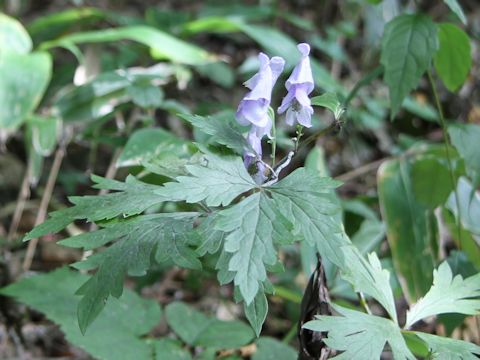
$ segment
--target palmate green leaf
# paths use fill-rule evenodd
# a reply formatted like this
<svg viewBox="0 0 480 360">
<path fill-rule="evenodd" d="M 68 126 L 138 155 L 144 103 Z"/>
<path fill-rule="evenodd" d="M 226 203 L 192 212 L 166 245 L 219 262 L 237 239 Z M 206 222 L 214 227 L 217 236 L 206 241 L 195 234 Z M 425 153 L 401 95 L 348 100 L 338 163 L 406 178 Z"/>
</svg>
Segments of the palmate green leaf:
<svg viewBox="0 0 480 360">
<path fill-rule="evenodd" d="M 62 241 L 61 245 L 91 249 L 116 241 L 105 250 L 90 257 L 76 266 L 90 269 L 98 267 L 97 272 L 78 290 L 78 294 L 83 295 L 78 308 L 78 318 L 80 327 L 83 334 L 103 308 L 109 296 L 120 297 L 123 291 L 123 281 L 126 274 L 137 276 L 144 275 L 151 264 L 151 253 L 155 252 L 154 257 L 157 262 L 170 260 L 179 266 L 186 268 L 201 269 L 201 264 L 194 250 L 188 246 L 196 241 L 193 231 L 193 221 L 197 213 L 174 213 L 170 214 L 157 214 L 140 216 L 121 222 L 110 224 L 104 229 L 78 235 Z"/>
<path fill-rule="evenodd" d="M 247 305 L 252 303 L 260 288 L 260 283 L 267 280 L 266 265 L 274 265 L 278 262 L 275 244 L 291 242 L 290 235 L 291 225 L 277 209 L 273 201 L 263 192 L 257 192 L 231 207 L 219 212 L 219 217 L 216 223 L 216 229 L 229 233 L 225 238 L 224 251 L 232 255 L 228 262 L 228 270 L 234 273 L 234 284 L 239 287 L 241 294 Z"/>
<path fill-rule="evenodd" d="M 194 45 L 190 44 L 171 35 L 149 26 L 131 26 L 84 32 L 79 32 L 64 36 L 58 39 L 42 43 L 40 49 L 49 49 L 53 47 L 69 45 L 70 44 L 107 42 L 113 42 L 123 40 L 130 40 L 138 42 L 150 47 L 153 56 L 160 59 L 166 59 L 179 64 L 200 65 L 215 60 L 214 56 L 206 51 Z"/>
<path fill-rule="evenodd" d="M 465 341 L 438 336 L 421 332 L 414 332 L 414 334 L 424 341 L 427 345 L 431 353 L 432 359 L 439 360 L 478 360 L 478 356 L 472 355 L 475 354 L 480 355 L 480 346 Z"/>
<path fill-rule="evenodd" d="M 451 10 L 451 11 L 455 13 L 465 26 L 467 24 L 467 20 L 462 8 L 458 2 L 458 0 L 444 0 L 444 2 Z"/>
<path fill-rule="evenodd" d="M 433 274 L 434 279 L 432 287 L 423 298 L 413 305 L 407 313 L 405 328 L 409 328 L 415 323 L 420 320 L 430 316 L 446 313 L 457 313 L 469 315 L 480 314 L 480 273 L 464 279 L 459 275 L 453 277 L 450 267 L 445 260 Z"/>
<path fill-rule="evenodd" d="M 247 344 L 254 338 L 254 334 L 251 328 L 243 322 L 237 321 L 223 321 L 213 317 L 204 314 L 181 302 L 175 302 L 168 305 L 165 310 L 167 323 L 183 341 L 192 346 L 200 346 L 208 348 L 223 349 L 238 348 Z"/>
<path fill-rule="evenodd" d="M 355 359 L 358 360 L 369 360 L 380 359 L 386 343 L 390 346 L 393 356 L 397 360 L 404 359 L 415 360 L 415 358 L 408 348 L 397 324 L 388 319 L 366 314 L 355 310 L 351 310 L 337 305 L 332 304 L 333 309 L 343 316 L 316 316 L 317 319 L 306 323 L 303 327 L 315 331 L 328 332 L 328 337 L 323 340 L 328 347 L 344 352 L 332 359 L 345 360 Z"/>
<path fill-rule="evenodd" d="M 133 176 L 128 176 L 126 182 L 122 182 L 103 178 L 98 176 L 92 176 L 92 180 L 97 184 L 94 187 L 101 189 L 117 190 L 118 192 L 95 196 L 71 197 L 68 199 L 75 205 L 68 208 L 52 212 L 47 220 L 25 235 L 24 241 L 28 240 L 51 233 L 58 232 L 74 221 L 80 219 L 85 219 L 88 221 L 96 221 L 100 220 L 111 219 L 120 215 L 125 217 L 139 214 L 153 205 L 160 203 L 168 199 L 162 196 L 154 194 L 154 191 L 160 187 L 136 180 Z"/>
<path fill-rule="evenodd" d="M 455 91 L 463 84 L 467 77 L 472 64 L 470 41 L 468 35 L 461 29 L 454 24 L 446 23 L 439 24 L 438 38 L 439 36 L 439 49 L 434 58 L 434 65 L 437 73 L 449 91 Z"/>
<path fill-rule="evenodd" d="M 391 105 L 391 118 L 393 119 L 398 112 L 404 99 L 418 84 L 421 77 L 429 67 L 432 59 L 438 47 L 437 29 L 434 23 L 428 16 L 421 14 L 399 15 L 386 24 L 382 40 L 382 46 L 380 63 L 384 66 L 384 80 L 388 86 L 389 90 Z"/>
<path fill-rule="evenodd" d="M 343 267 L 343 254 L 338 249 L 342 246 L 350 243 L 345 235 L 341 223 L 334 217 L 340 210 L 339 205 L 332 202 L 330 191 L 337 187 L 340 183 L 328 177 L 322 178 L 304 168 L 299 168 L 284 179 L 269 188 L 278 211 L 286 218 L 291 220 L 294 225 L 294 234 L 302 236 L 311 246 L 315 246 L 322 257 L 325 257 L 339 267 Z"/>
<path fill-rule="evenodd" d="M 180 117 L 191 123 L 194 127 L 207 134 L 212 136 L 212 141 L 224 145 L 233 150 L 238 154 L 242 155 L 246 150 L 250 149 L 250 145 L 246 141 L 238 124 L 233 119 L 233 113 L 229 111 L 224 111 L 210 116 L 204 117 L 196 115 L 184 114 L 179 114 Z"/>
<path fill-rule="evenodd" d="M 313 97 L 311 100 L 312 105 L 316 106 L 320 106 L 329 109 L 333 113 L 336 120 L 340 119 L 345 110 L 342 105 L 338 99 L 337 94 L 332 92 L 328 92 L 319 96 Z"/>
<path fill-rule="evenodd" d="M 342 274 L 342 278 L 349 282 L 353 285 L 355 292 L 361 292 L 369 295 L 375 298 L 387 311 L 393 321 L 397 324 L 397 316 L 394 299 L 390 283 L 390 275 L 388 271 L 383 269 L 376 253 L 370 253 L 367 261 L 354 246 L 349 245 L 342 248 L 343 253 L 345 257 L 345 265 L 341 270 Z"/>
<path fill-rule="evenodd" d="M 467 170 L 467 174 L 472 178 L 474 184 L 480 184 L 480 148 L 478 145 L 478 140 L 480 137 L 480 125 L 474 124 L 456 124 L 448 126 L 448 131 L 453 145 L 458 151 L 461 157 L 464 159 Z"/>
<path fill-rule="evenodd" d="M 162 196 L 167 197 L 173 201 L 185 201 L 189 203 L 194 203 L 204 201 L 207 206 L 225 206 L 229 204 L 238 196 L 256 187 L 256 183 L 248 173 L 240 157 L 222 157 L 212 154 L 206 154 L 204 157 L 204 164 L 200 165 L 186 165 L 186 169 L 190 175 L 188 176 L 180 176 L 176 178 L 177 182 L 171 182 L 167 183 L 161 188 L 155 191 L 155 194 Z"/>
<path fill-rule="evenodd" d="M 76 289 L 88 279 L 87 275 L 62 268 L 49 273 L 24 278 L 11 285 L 0 290 L 1 295 L 10 296 L 44 314 L 58 325 L 69 342 L 81 348 L 96 358 L 106 360 L 133 359 L 151 359 L 151 349 L 148 343 L 143 338 L 161 319 L 161 311 L 156 301 L 143 299 L 133 291 L 127 289 L 120 299 L 112 299 L 106 305 L 104 310 L 86 334 L 81 334 L 76 319 L 76 313 L 79 297 L 74 294 Z"/>
</svg>

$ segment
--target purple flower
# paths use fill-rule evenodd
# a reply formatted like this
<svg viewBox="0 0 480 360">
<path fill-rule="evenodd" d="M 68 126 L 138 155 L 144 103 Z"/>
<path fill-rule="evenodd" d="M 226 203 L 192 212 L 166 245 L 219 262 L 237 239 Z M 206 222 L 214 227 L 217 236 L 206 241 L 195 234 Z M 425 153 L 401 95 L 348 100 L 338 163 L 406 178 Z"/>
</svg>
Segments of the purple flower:
<svg viewBox="0 0 480 360">
<path fill-rule="evenodd" d="M 279 76 L 283 70 L 285 62 L 281 57 L 273 57 L 270 59 L 264 53 L 260 53 L 258 57 L 260 62 L 260 68 L 258 73 L 245 83 L 245 86 L 251 90 L 245 96 L 241 101 L 237 110 L 236 117 L 237 121 L 242 125 L 253 125 L 259 128 L 265 129 L 264 134 L 269 132 L 268 126 L 271 125 L 271 120 L 268 115 L 268 109 L 270 105 L 272 89 Z"/>
<path fill-rule="evenodd" d="M 307 96 L 313 91 L 314 87 L 313 77 L 309 58 L 310 46 L 304 42 L 296 46 L 302 55 L 301 59 L 286 82 L 285 85 L 288 92 L 284 98 L 281 105 L 278 109 L 278 113 L 281 114 L 286 111 L 286 122 L 288 125 L 292 125 L 296 122 L 306 127 L 311 127 L 311 117 L 313 113 L 310 98 Z"/>
</svg>

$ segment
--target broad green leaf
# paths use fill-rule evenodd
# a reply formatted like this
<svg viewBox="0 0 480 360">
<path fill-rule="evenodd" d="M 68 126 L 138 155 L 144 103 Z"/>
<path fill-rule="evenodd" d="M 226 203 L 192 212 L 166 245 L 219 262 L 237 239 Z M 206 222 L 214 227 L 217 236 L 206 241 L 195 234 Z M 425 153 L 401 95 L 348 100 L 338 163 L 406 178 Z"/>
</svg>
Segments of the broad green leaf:
<svg viewBox="0 0 480 360">
<path fill-rule="evenodd" d="M 450 173 L 447 166 L 440 161 L 437 157 L 433 156 L 427 157 L 420 157 L 413 162 L 411 170 L 411 178 L 413 192 L 416 199 L 422 204 L 427 206 L 431 209 L 433 209 L 440 205 L 443 205 L 453 189 Z"/>
<path fill-rule="evenodd" d="M 436 261 L 437 233 L 434 212 L 418 202 L 415 198 L 412 185 L 410 160 L 401 159 L 399 160 L 390 160 L 382 164 L 378 172 L 378 188 L 380 205 L 383 218 L 387 226 L 387 236 L 395 268 L 405 294 L 409 302 L 413 302 L 427 292 L 431 284 L 432 278 L 432 272 Z"/>
<path fill-rule="evenodd" d="M 166 183 L 163 187 L 155 191 L 156 194 L 167 197 L 174 201 L 185 201 L 189 203 L 193 203 L 204 201 L 207 206 L 225 206 L 229 204 L 238 196 L 256 187 L 256 184 L 245 168 L 242 160 L 238 157 L 222 157 L 212 154 L 207 154 L 204 158 L 204 164 L 200 165 L 185 165 L 190 176 L 180 176 L 176 178 L 177 182 Z"/>
<path fill-rule="evenodd" d="M 319 96 L 313 97 L 311 100 L 312 105 L 316 106 L 320 106 L 329 109 L 333 113 L 336 120 L 340 119 L 345 110 L 339 100 L 336 93 L 329 92 L 323 94 Z"/>
<path fill-rule="evenodd" d="M 214 62 L 196 67 L 196 71 L 202 75 L 207 77 L 215 83 L 223 87 L 228 89 L 232 88 L 235 84 L 235 74 L 233 70 L 230 66 L 223 62 Z"/>
<path fill-rule="evenodd" d="M 207 134 L 212 136 L 211 141 L 224 145 L 233 150 L 238 154 L 242 155 L 246 150 L 250 148 L 244 137 L 238 124 L 233 120 L 234 116 L 232 112 L 227 111 L 215 114 L 211 116 L 204 117 L 196 115 L 183 114 L 179 114 L 180 117 L 191 123 L 194 127 Z"/>
<path fill-rule="evenodd" d="M 0 56 L 7 52 L 12 52 L 20 54 L 26 54 L 30 52 L 32 48 L 32 41 L 30 37 L 24 27 L 17 20 L 2 13 L 0 13 Z"/>
<path fill-rule="evenodd" d="M 37 153 L 43 156 L 48 156 L 54 151 L 61 128 L 61 121 L 57 118 L 49 116 L 44 116 L 34 115 L 27 119 L 27 124 L 31 133 L 31 139 L 33 147 Z"/>
<path fill-rule="evenodd" d="M 144 162 L 148 162 L 152 158 L 162 159 L 171 156 L 175 156 L 179 158 L 185 158 L 193 155 L 193 148 L 190 143 L 161 128 L 144 128 L 136 131 L 131 134 L 126 144 L 117 161 L 116 166 L 120 167 L 140 165 Z"/>
<path fill-rule="evenodd" d="M 427 102 L 421 97 L 407 96 L 404 100 L 402 104 L 402 108 L 415 115 L 425 120 L 438 123 L 439 116 L 437 111 L 431 104 Z"/>
<path fill-rule="evenodd" d="M 466 178 L 460 177 L 457 183 L 456 191 L 451 193 L 446 204 L 448 209 L 450 209 L 454 214 L 456 218 L 460 217 L 461 225 L 467 230 L 471 232 L 473 236 L 477 238 L 480 244 L 480 224 L 478 219 L 480 219 L 480 195 Z M 457 202 L 455 198 L 458 194 L 458 200 L 460 207 L 460 211 L 457 207 Z"/>
<path fill-rule="evenodd" d="M 352 242 L 361 254 L 366 254 L 370 252 L 375 250 L 385 237 L 386 228 L 384 223 L 376 219 L 372 219 L 366 218 L 362 223 L 359 229 L 351 238 Z"/>
<path fill-rule="evenodd" d="M 181 302 L 175 302 L 168 305 L 165 310 L 167 323 L 183 341 L 192 346 L 200 346 L 210 348 L 223 349 L 238 348 L 247 344 L 253 339 L 254 335 L 251 328 L 244 323 L 237 321 L 222 321 L 214 317 L 208 316 Z"/>
<path fill-rule="evenodd" d="M 414 360 L 415 358 L 408 348 L 397 324 L 390 320 L 341 307 L 341 306 L 331 304 L 334 310 L 343 316 L 316 316 L 317 319 L 306 323 L 303 327 L 315 331 L 328 332 L 328 337 L 323 340 L 328 347 L 344 352 L 332 359 L 345 360 L 353 359 L 360 360 L 367 360 L 380 359 L 386 343 L 388 343 L 395 359 L 403 359 Z"/>
<path fill-rule="evenodd" d="M 172 359 L 179 360 L 191 360 L 192 357 L 188 349 L 183 348 L 181 344 L 177 341 L 173 339 L 167 338 L 162 338 L 158 340 L 154 340 L 153 344 L 155 355 L 156 360 Z"/>
<path fill-rule="evenodd" d="M 266 265 L 275 265 L 277 261 L 277 254 L 275 244 L 291 242 L 289 230 L 292 225 L 278 211 L 273 201 L 263 192 L 257 192 L 231 207 L 219 212 L 219 217 L 216 223 L 216 229 L 230 233 L 225 237 L 224 252 L 231 254 L 228 264 L 228 270 L 234 273 L 234 284 L 238 286 L 247 306 L 252 303 L 260 288 L 260 283 L 267 279 Z"/>
<path fill-rule="evenodd" d="M 152 252 L 156 261 L 160 263 L 169 260 L 182 267 L 196 269 L 200 269 L 201 265 L 194 250 L 188 246 L 194 241 L 192 222 L 197 213 L 174 213 L 172 214 L 157 214 L 140 216 L 132 219 L 107 225 L 104 229 L 78 235 L 62 241 L 62 245 L 87 249 L 96 248 L 114 242 L 111 246 L 79 263 L 76 267 L 83 269 L 90 269 L 98 267 L 97 272 L 78 290 L 78 294 L 83 295 L 78 308 L 78 319 L 83 334 L 102 310 L 109 296 L 120 297 L 123 291 L 123 281 L 125 275 L 139 276 L 144 275 L 151 265 Z"/>
<path fill-rule="evenodd" d="M 273 338 L 269 337 L 260 337 L 256 342 L 257 350 L 252 356 L 252 360 L 296 360 L 298 357 L 298 352 L 294 349 L 283 342 Z"/>
<path fill-rule="evenodd" d="M 354 246 L 344 246 L 342 250 L 345 257 L 345 265 L 341 270 L 342 278 L 351 283 L 355 291 L 364 293 L 369 295 L 376 299 L 387 311 L 393 321 L 397 324 L 397 316 L 393 294 L 390 285 L 390 275 L 388 271 L 383 269 L 376 253 L 372 253 L 368 254 L 368 261 L 364 258 Z"/>
<path fill-rule="evenodd" d="M 321 177 L 301 167 L 276 184 L 268 188 L 271 192 L 277 208 L 282 214 L 294 224 L 294 234 L 304 238 L 311 246 L 315 246 L 322 257 L 341 267 L 343 266 L 343 255 L 338 249 L 349 242 L 344 233 L 341 223 L 335 218 L 340 210 L 339 205 L 332 202 L 331 191 L 340 184 L 328 177 Z"/>
<path fill-rule="evenodd" d="M 151 109 L 160 107 L 162 104 L 164 95 L 162 91 L 158 86 L 148 83 L 138 83 L 131 86 L 127 88 L 127 93 L 135 104 L 140 107 Z"/>
<path fill-rule="evenodd" d="M 264 321 L 265 321 L 268 311 L 268 302 L 266 296 L 263 292 L 258 292 L 254 300 L 250 305 L 244 304 L 244 309 L 245 315 L 250 324 L 254 330 L 257 337 L 260 335 Z"/>
<path fill-rule="evenodd" d="M 457 90 L 465 81 L 471 68 L 472 62 L 470 42 L 468 35 L 461 29 L 453 24 L 447 23 L 443 23 L 438 26 L 439 30 L 438 34 L 439 40 L 439 49 L 434 58 L 434 64 L 436 71 L 448 89 L 453 92 Z"/>
<path fill-rule="evenodd" d="M 465 161 L 467 172 L 475 184 L 480 184 L 480 148 L 478 145 L 478 140 L 480 137 L 480 125 L 472 124 L 456 124 L 448 126 L 448 132 L 450 136 L 452 143 L 460 155 Z"/>
<path fill-rule="evenodd" d="M 421 77 L 429 67 L 434 54 L 438 48 L 437 29 L 435 24 L 428 16 L 421 14 L 399 15 L 386 24 L 382 40 L 382 46 L 380 63 L 384 66 L 384 80 L 388 86 L 389 90 L 391 105 L 391 118 L 393 119 L 398 112 L 404 99 L 418 84 Z"/>
<path fill-rule="evenodd" d="M 465 26 L 467 24 L 467 20 L 462 8 L 458 2 L 458 0 L 444 0 L 444 2 L 451 10 L 451 11 L 455 13 Z"/>
<path fill-rule="evenodd" d="M 414 332 L 416 336 L 422 339 L 427 345 L 431 353 L 433 359 L 438 360 L 477 360 L 478 356 L 473 355 L 475 354 L 480 355 L 480 346 L 465 341 L 438 336 L 421 332 Z"/>
<path fill-rule="evenodd" d="M 43 223 L 37 226 L 25 236 L 24 241 L 28 240 L 52 233 L 58 232 L 74 221 L 80 219 L 85 219 L 92 222 L 107 219 L 111 219 L 120 215 L 126 217 L 139 214 L 154 205 L 167 200 L 164 196 L 154 194 L 154 192 L 159 186 L 147 184 L 137 180 L 132 176 L 128 177 L 125 183 L 118 181 L 105 179 L 97 176 L 92 176 L 92 180 L 97 184 L 94 187 L 102 189 L 117 190 L 118 192 L 95 196 L 71 197 L 68 199 L 75 205 L 71 207 L 50 213 L 50 217 Z"/>
<path fill-rule="evenodd" d="M 135 41 L 150 47 L 152 56 L 159 59 L 166 59 L 179 64 L 196 65 L 200 65 L 214 60 L 214 56 L 206 51 L 196 46 L 179 39 L 169 34 L 152 27 L 151 26 L 132 26 L 84 32 L 79 32 L 64 36 L 58 39 L 43 43 L 40 49 L 47 49 L 68 44 L 114 42 L 124 40 L 130 40 Z"/>
<path fill-rule="evenodd" d="M 433 285 L 426 295 L 413 305 L 407 313 L 407 317 L 405 326 L 406 330 L 419 320 L 435 315 L 447 313 L 458 313 L 470 315 L 480 314 L 480 277 L 480 273 L 465 279 L 460 275 L 453 277 L 452 272 L 447 262 L 443 262 L 433 273 Z"/>
<path fill-rule="evenodd" d="M 0 96 L 0 128 L 13 129 L 17 128 L 37 107 L 50 80 L 51 75 L 52 61 L 51 57 L 48 53 L 38 52 L 27 54 L 23 54 L 9 52 L 0 54 Z"/>
<path fill-rule="evenodd" d="M 82 335 L 76 320 L 76 310 L 80 298 L 73 293 L 89 276 L 63 268 L 49 273 L 28 277 L 0 290 L 1 295 L 10 296 L 44 314 L 51 320 L 58 324 L 69 342 L 83 349 L 95 358 L 107 360 L 130 359 L 150 359 L 151 348 L 143 338 L 160 320 L 161 311 L 156 301 L 143 299 L 132 291 L 126 290 L 121 298 L 108 301 L 103 312 L 89 329 L 88 333 Z"/>
</svg>

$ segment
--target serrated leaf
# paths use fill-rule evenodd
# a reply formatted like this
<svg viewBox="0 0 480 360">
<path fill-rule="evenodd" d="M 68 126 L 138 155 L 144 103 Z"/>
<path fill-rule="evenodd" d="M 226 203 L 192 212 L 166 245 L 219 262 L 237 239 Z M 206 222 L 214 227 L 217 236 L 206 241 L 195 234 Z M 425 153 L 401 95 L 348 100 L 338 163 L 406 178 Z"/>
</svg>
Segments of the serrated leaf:
<svg viewBox="0 0 480 360">
<path fill-rule="evenodd" d="M 174 213 L 172 214 L 158 214 L 141 216 L 122 222 L 110 224 L 104 229 L 75 236 L 61 242 L 64 246 L 81 247 L 88 249 L 95 248 L 116 241 L 100 253 L 93 255 L 94 259 L 93 267 L 98 267 L 97 272 L 78 290 L 78 294 L 83 295 L 78 308 L 78 319 L 83 334 L 103 308 L 107 299 L 111 295 L 118 298 L 123 293 L 123 281 L 126 274 L 137 276 L 144 275 L 151 264 L 151 255 L 155 251 L 154 259 L 158 262 L 169 260 L 182 267 L 197 269 L 202 268 L 195 252 L 188 246 L 192 241 L 193 220 L 197 213 Z"/>
<path fill-rule="evenodd" d="M 184 114 L 179 114 L 180 117 L 191 123 L 194 127 L 207 134 L 212 136 L 211 141 L 224 145 L 233 150 L 238 154 L 242 155 L 246 150 L 250 149 L 250 145 L 246 141 L 238 124 L 234 120 L 234 114 L 228 110 L 214 115 L 205 117 L 196 115 Z"/>
<path fill-rule="evenodd" d="M 330 191 L 337 187 L 340 183 L 328 177 L 321 177 L 301 167 L 276 184 L 268 188 L 271 192 L 277 208 L 280 213 L 294 224 L 294 234 L 302 236 L 311 246 L 315 246 L 322 257 L 325 257 L 336 265 L 343 267 L 343 254 L 338 250 L 341 246 L 349 244 L 349 240 L 345 236 L 341 223 L 334 218 L 340 210 L 339 205 L 332 202 Z"/>
<path fill-rule="evenodd" d="M 58 324 L 69 342 L 83 349 L 96 358 L 107 360 L 130 359 L 150 359 L 151 348 L 143 338 L 160 320 L 161 314 L 160 308 L 156 301 L 143 299 L 128 288 L 120 299 L 113 299 L 106 304 L 104 311 L 89 329 L 88 333 L 82 335 L 76 321 L 76 311 L 80 297 L 74 295 L 76 289 L 87 280 L 88 276 L 62 268 L 46 274 L 38 275 L 22 279 L 15 283 L 0 290 L 1 295 L 10 296 L 44 314 L 51 320 Z"/>
<path fill-rule="evenodd" d="M 186 165 L 186 169 L 190 175 L 188 176 L 180 176 L 176 178 L 177 182 L 166 183 L 163 187 L 155 191 L 156 194 L 163 196 L 168 197 L 173 201 L 185 201 L 189 203 L 193 203 L 204 201 L 209 206 L 225 206 L 229 204 L 238 196 L 256 187 L 256 183 L 248 173 L 240 157 L 222 157 L 212 154 L 207 154 L 204 158 L 204 165 Z"/>
<path fill-rule="evenodd" d="M 260 337 L 256 342 L 257 350 L 252 356 L 252 360 L 296 360 L 298 357 L 298 352 L 291 347 L 284 343 L 276 339 L 269 337 Z"/>
<path fill-rule="evenodd" d="M 433 285 L 426 295 L 413 305 L 407 313 L 405 328 L 409 328 L 415 323 L 420 320 L 430 316 L 446 313 L 458 313 L 470 315 L 480 314 L 480 273 L 465 279 L 460 275 L 453 277 L 452 272 L 446 260 L 433 273 Z"/>
<path fill-rule="evenodd" d="M 439 24 L 438 38 L 439 36 L 439 49 L 434 58 L 434 65 L 437 73 L 445 85 L 450 91 L 454 92 L 463 84 L 467 77 L 472 64 L 470 41 L 468 35 L 461 29 L 454 24 L 446 23 Z"/>
<path fill-rule="evenodd" d="M 251 328 L 244 323 L 237 321 L 222 321 L 214 317 L 208 316 L 181 302 L 175 302 L 168 305 L 165 310 L 167 323 L 183 341 L 190 345 L 221 349 L 237 348 L 246 345 L 253 339 L 254 335 Z"/>
<path fill-rule="evenodd" d="M 275 244 L 288 242 L 291 224 L 277 210 L 273 201 L 262 192 L 257 192 L 231 207 L 219 212 L 219 217 L 216 223 L 216 229 L 228 232 L 224 246 L 224 251 L 232 255 L 228 263 L 228 270 L 235 273 L 234 280 L 235 285 L 239 287 L 241 293 L 247 305 L 251 304 L 260 288 L 260 282 L 264 282 L 267 278 L 266 265 L 274 265 L 277 261 L 277 256 Z"/>
<path fill-rule="evenodd" d="M 224 241 L 226 235 L 225 232 L 215 229 L 215 223 L 218 216 L 218 212 L 214 212 L 205 219 L 202 222 L 196 229 L 196 231 L 199 235 L 201 242 L 197 248 L 196 251 L 200 256 L 204 256 L 206 253 L 213 254 L 217 253 L 221 247 Z"/>
<path fill-rule="evenodd" d="M 355 291 L 367 294 L 375 298 L 387 311 L 393 321 L 397 324 L 397 316 L 394 299 L 390 283 L 390 275 L 388 271 L 383 269 L 376 253 L 372 253 L 368 254 L 368 261 L 364 258 L 354 246 L 344 246 L 342 250 L 345 257 L 345 265 L 341 270 L 342 274 L 342 278 L 349 282 L 353 285 Z"/>
<path fill-rule="evenodd" d="M 124 183 L 119 181 L 106 179 L 96 176 L 92 176 L 92 180 L 96 183 L 96 187 L 105 189 L 120 190 L 118 192 L 95 196 L 71 197 L 68 199 L 75 205 L 68 208 L 52 212 L 47 220 L 25 235 L 24 241 L 39 237 L 50 233 L 54 233 L 59 231 L 74 221 L 80 219 L 85 219 L 88 221 L 95 221 L 107 219 L 111 219 L 120 215 L 125 216 L 130 216 L 139 214 L 153 205 L 158 204 L 166 200 L 163 196 L 154 194 L 154 191 L 160 187 L 148 184 L 137 180 L 130 175 Z"/>
<path fill-rule="evenodd" d="M 467 24 L 467 20 L 462 8 L 458 2 L 458 0 L 444 0 L 444 2 L 451 10 L 451 11 L 455 13 L 465 26 Z"/>
<path fill-rule="evenodd" d="M 360 360 L 369 360 L 380 359 L 386 343 L 388 343 L 395 359 L 407 359 L 415 360 L 415 358 L 408 348 L 397 324 L 390 320 L 341 307 L 332 303 L 332 307 L 342 316 L 316 316 L 317 319 L 306 323 L 303 327 L 315 331 L 328 332 L 328 337 L 323 340 L 328 347 L 344 352 L 332 359 L 345 360 L 353 359 Z"/>
<path fill-rule="evenodd" d="M 188 350 L 183 348 L 180 342 L 173 339 L 167 338 L 161 338 L 161 339 L 153 341 L 153 346 L 155 354 L 155 359 L 158 360 L 170 359 L 181 360 L 191 360 L 192 356 Z"/>
<path fill-rule="evenodd" d="M 117 161 L 116 166 L 119 167 L 138 165 L 149 161 L 153 158 L 167 158 L 170 156 L 174 156 L 178 158 L 186 158 L 193 155 L 193 148 L 190 142 L 186 141 L 163 129 L 159 128 L 144 128 L 136 131 L 131 134 L 126 144 Z M 156 161 L 157 165 L 161 161 Z"/>
<path fill-rule="evenodd" d="M 256 294 L 254 301 L 250 305 L 244 304 L 244 312 L 247 319 L 254 330 L 257 337 L 260 335 L 264 321 L 265 321 L 268 311 L 268 302 L 266 296 L 264 292 L 261 291 Z"/>
<path fill-rule="evenodd" d="M 460 155 L 465 161 L 467 172 L 476 185 L 480 183 L 480 148 L 478 145 L 478 140 L 480 137 L 480 125 L 474 124 L 456 124 L 448 126 L 448 131 L 453 145 L 458 151 Z"/>
<path fill-rule="evenodd" d="M 432 357 L 430 358 L 437 360 L 478 360 L 478 356 L 472 355 L 475 354 L 480 355 L 480 346 L 465 341 L 438 336 L 421 332 L 414 332 L 416 336 L 417 336 L 427 343 Z"/>
<path fill-rule="evenodd" d="M 341 117 L 345 110 L 342 105 L 338 99 L 337 94 L 332 92 L 328 92 L 318 96 L 311 98 L 311 104 L 315 106 L 320 106 L 329 109 L 333 113 L 336 120 L 337 120 Z"/>
<path fill-rule="evenodd" d="M 398 112 L 404 99 L 418 84 L 421 77 L 429 67 L 432 59 L 438 47 L 437 29 L 434 23 L 428 16 L 421 14 L 399 15 L 386 24 L 382 40 L 382 46 L 380 63 L 384 66 L 384 80 L 388 86 L 389 90 L 391 105 L 391 118 L 393 119 Z"/>
</svg>

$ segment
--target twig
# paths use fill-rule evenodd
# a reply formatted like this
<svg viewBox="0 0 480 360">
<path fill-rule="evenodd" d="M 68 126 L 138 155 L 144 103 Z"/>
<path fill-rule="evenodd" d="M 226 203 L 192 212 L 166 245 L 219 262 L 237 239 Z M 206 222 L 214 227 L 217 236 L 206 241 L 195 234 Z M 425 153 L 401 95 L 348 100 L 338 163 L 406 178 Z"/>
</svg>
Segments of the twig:
<svg viewBox="0 0 480 360">
<path fill-rule="evenodd" d="M 18 228 L 25 206 L 26 202 L 30 196 L 30 181 L 31 169 L 32 165 L 29 160 L 27 167 L 18 195 L 17 199 L 17 203 L 12 219 L 7 237 L 7 242 L 10 242 L 13 238 Z"/>
<path fill-rule="evenodd" d="M 41 223 L 45 220 L 48 208 L 52 195 L 53 191 L 62 162 L 65 155 L 66 146 L 66 142 L 63 142 L 57 149 L 47 182 L 44 193 L 42 197 L 40 205 L 35 222 L 35 227 Z M 39 239 L 35 238 L 29 242 L 26 254 L 23 262 L 22 267 L 24 271 L 28 271 L 31 265 L 36 249 Z"/>
<path fill-rule="evenodd" d="M 358 292 L 357 294 L 359 299 L 359 301 L 362 306 L 366 311 L 369 315 L 372 315 L 371 309 L 370 309 L 368 304 L 365 298 L 363 293 L 362 292 Z"/>
<path fill-rule="evenodd" d="M 352 180 L 358 177 L 375 170 L 385 161 L 386 161 L 393 158 L 390 157 L 385 157 L 387 158 L 382 158 L 366 164 L 347 172 L 342 174 L 335 177 L 335 179 L 343 182 L 347 182 Z"/>
</svg>

